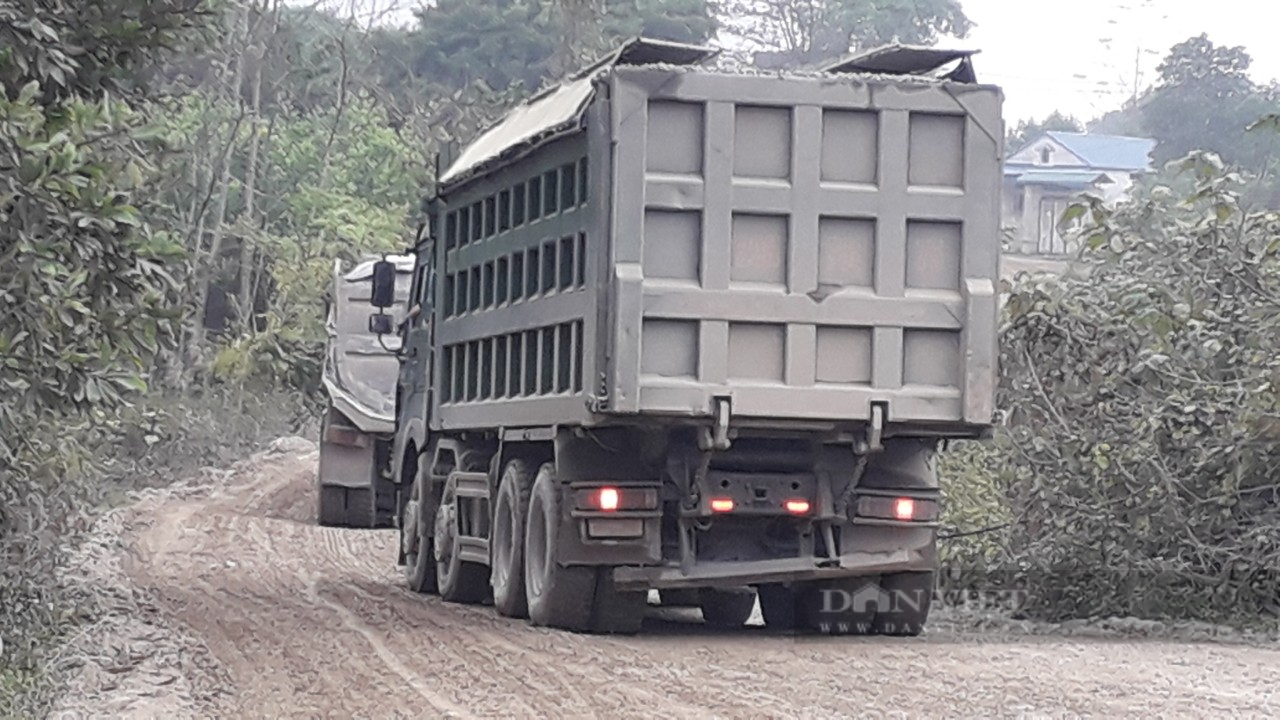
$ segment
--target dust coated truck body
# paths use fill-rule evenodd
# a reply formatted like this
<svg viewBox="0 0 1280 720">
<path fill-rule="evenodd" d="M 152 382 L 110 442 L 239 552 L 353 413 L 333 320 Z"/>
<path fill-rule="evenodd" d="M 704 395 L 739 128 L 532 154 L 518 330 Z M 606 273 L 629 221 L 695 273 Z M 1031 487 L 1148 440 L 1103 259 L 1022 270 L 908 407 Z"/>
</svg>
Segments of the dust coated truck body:
<svg viewBox="0 0 1280 720">
<path fill-rule="evenodd" d="M 942 439 L 986 437 L 992 424 L 996 373 L 998 213 L 1003 130 L 999 89 L 975 83 L 968 53 L 895 47 L 852 58 L 818 72 L 792 75 L 731 73 L 706 68 L 714 50 L 635 40 L 579 75 L 527 102 L 468 146 L 443 171 L 417 246 L 410 319 L 404 322 L 393 461 L 400 494 L 401 561 L 411 588 L 456 602 L 493 603 L 501 614 L 588 633 L 638 630 L 650 589 L 666 604 L 697 605 L 710 625 L 745 623 L 757 600 L 769 626 L 818 632 L 916 634 L 925 622 L 932 587 L 939 494 L 932 458 Z"/>
<path fill-rule="evenodd" d="M 395 427 L 395 391 L 399 364 L 395 355 L 401 340 L 393 336 L 378 336 L 368 325 L 375 257 L 344 271 L 341 260 L 336 260 L 326 322 L 327 340 L 323 379 L 328 402 L 321 424 L 316 516 L 320 525 L 369 528 L 391 527 L 394 523 L 396 492 L 390 459 Z M 414 259 L 408 256 L 389 259 L 398 274 L 393 311 L 398 318 L 404 314 Z"/>
</svg>

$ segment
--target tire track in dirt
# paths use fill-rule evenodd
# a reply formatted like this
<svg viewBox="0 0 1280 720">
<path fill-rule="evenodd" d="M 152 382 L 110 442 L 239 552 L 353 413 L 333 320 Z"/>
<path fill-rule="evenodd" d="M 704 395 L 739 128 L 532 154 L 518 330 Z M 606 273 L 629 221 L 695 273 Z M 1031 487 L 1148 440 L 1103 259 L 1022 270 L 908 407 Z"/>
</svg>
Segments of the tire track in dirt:
<svg viewBox="0 0 1280 720">
<path fill-rule="evenodd" d="M 313 582 L 308 589 L 308 597 L 314 602 L 329 608 L 340 617 L 347 626 L 365 639 L 387 668 L 400 677 L 432 707 L 450 717 L 465 718 L 474 718 L 467 710 L 456 705 L 450 700 L 428 688 L 421 678 L 406 666 L 382 640 L 349 609 L 339 603 L 328 600 L 321 595 Z"/>
<path fill-rule="evenodd" d="M 696 623 L 697 612 L 653 609 L 638 637 L 592 637 L 542 629 L 502 617 L 492 608 L 456 605 L 408 592 L 395 566 L 396 531 L 336 530 L 304 522 L 314 511 L 314 445 L 291 442 L 286 450 L 252 458 L 203 495 L 151 499 L 138 505 L 121 554 L 122 569 L 138 586 L 152 593 L 162 613 L 205 643 L 230 686 L 203 710 L 209 717 L 412 717 L 424 714 L 459 717 L 786 717 L 1094 715 L 1268 716 L 1280 710 L 1271 696 L 1280 682 L 1280 653 L 1262 648 L 1024 637 L 966 637 L 944 629 L 914 640 L 865 639 L 799 640 L 754 627 L 734 632 L 713 632 Z"/>
</svg>

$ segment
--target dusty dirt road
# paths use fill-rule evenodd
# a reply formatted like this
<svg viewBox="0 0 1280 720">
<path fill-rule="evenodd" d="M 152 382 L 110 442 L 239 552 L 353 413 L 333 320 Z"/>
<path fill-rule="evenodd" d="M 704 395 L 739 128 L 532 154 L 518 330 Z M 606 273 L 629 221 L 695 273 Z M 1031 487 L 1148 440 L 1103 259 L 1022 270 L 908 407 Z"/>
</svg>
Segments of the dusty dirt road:
<svg viewBox="0 0 1280 720">
<path fill-rule="evenodd" d="M 117 611 L 80 639 L 89 657 L 56 717 L 406 718 L 411 717 L 807 717 L 1178 716 L 1280 716 L 1280 651 L 1253 646 L 975 634 L 941 622 L 919 639 L 798 640 L 755 627 L 715 634 L 699 626 L 696 612 L 652 609 L 642 635 L 627 638 L 578 636 L 500 618 L 492 609 L 452 605 L 405 591 L 395 567 L 395 532 L 320 529 L 312 522 L 315 451 L 307 441 L 291 439 L 200 486 L 152 494 L 105 522 L 82 560 L 92 581 L 115 589 Z"/>
</svg>

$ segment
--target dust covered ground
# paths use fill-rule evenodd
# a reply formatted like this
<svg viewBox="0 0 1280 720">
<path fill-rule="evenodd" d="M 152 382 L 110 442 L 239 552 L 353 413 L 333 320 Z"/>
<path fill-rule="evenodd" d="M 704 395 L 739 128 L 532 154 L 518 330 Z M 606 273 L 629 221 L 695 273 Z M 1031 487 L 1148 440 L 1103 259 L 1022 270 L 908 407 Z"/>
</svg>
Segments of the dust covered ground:
<svg viewBox="0 0 1280 720">
<path fill-rule="evenodd" d="M 490 608 L 453 605 L 404 590 L 395 562 L 395 532 L 322 529 L 313 523 L 316 448 L 309 442 L 291 437 L 237 466 L 170 489 L 146 493 L 133 505 L 105 516 L 73 566 L 72 579 L 93 587 L 107 598 L 107 613 L 72 642 L 63 661 L 75 671 L 71 689 L 52 717 L 274 718 L 545 717 L 894 717 L 1280 716 L 1280 648 L 1265 644 L 1143 640 L 986 630 L 940 616 L 921 639 L 799 639 L 771 633 L 759 625 L 720 634 L 701 627 L 696 611 L 651 608 L 643 633 L 633 637 L 592 637 L 542 629 L 500 617 Z"/>
</svg>

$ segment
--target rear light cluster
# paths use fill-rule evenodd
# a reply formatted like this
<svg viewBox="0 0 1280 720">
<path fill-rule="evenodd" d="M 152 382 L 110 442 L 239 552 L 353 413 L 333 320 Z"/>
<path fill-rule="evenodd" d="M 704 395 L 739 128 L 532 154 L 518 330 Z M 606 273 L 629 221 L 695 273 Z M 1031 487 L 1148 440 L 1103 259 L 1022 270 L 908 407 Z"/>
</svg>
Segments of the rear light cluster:
<svg viewBox="0 0 1280 720">
<path fill-rule="evenodd" d="M 325 441 L 330 443 L 352 447 L 364 448 L 368 446 L 369 442 L 369 437 L 357 429 L 330 424 L 325 429 L 324 437 Z"/>
<path fill-rule="evenodd" d="M 623 511 L 636 511 L 653 510 L 658 507 L 658 491 L 654 488 L 640 488 L 607 486 L 603 487 L 580 489 L 576 491 L 576 505 L 578 509 L 608 513 Z"/>
<path fill-rule="evenodd" d="M 908 522 L 928 522 L 937 521 L 939 514 L 938 504 L 935 500 L 907 497 L 876 496 L 863 496 L 858 499 L 857 508 L 857 515 L 864 518 Z"/>
<path fill-rule="evenodd" d="M 601 487 L 580 488 L 575 490 L 575 504 L 577 511 L 586 514 L 585 527 L 587 537 L 594 540 L 631 540 L 645 537 L 645 515 L 651 515 L 659 506 L 659 494 L 657 489 L 652 487 L 629 487 L 605 486 Z M 642 512 L 639 516 L 627 512 Z"/>
</svg>

